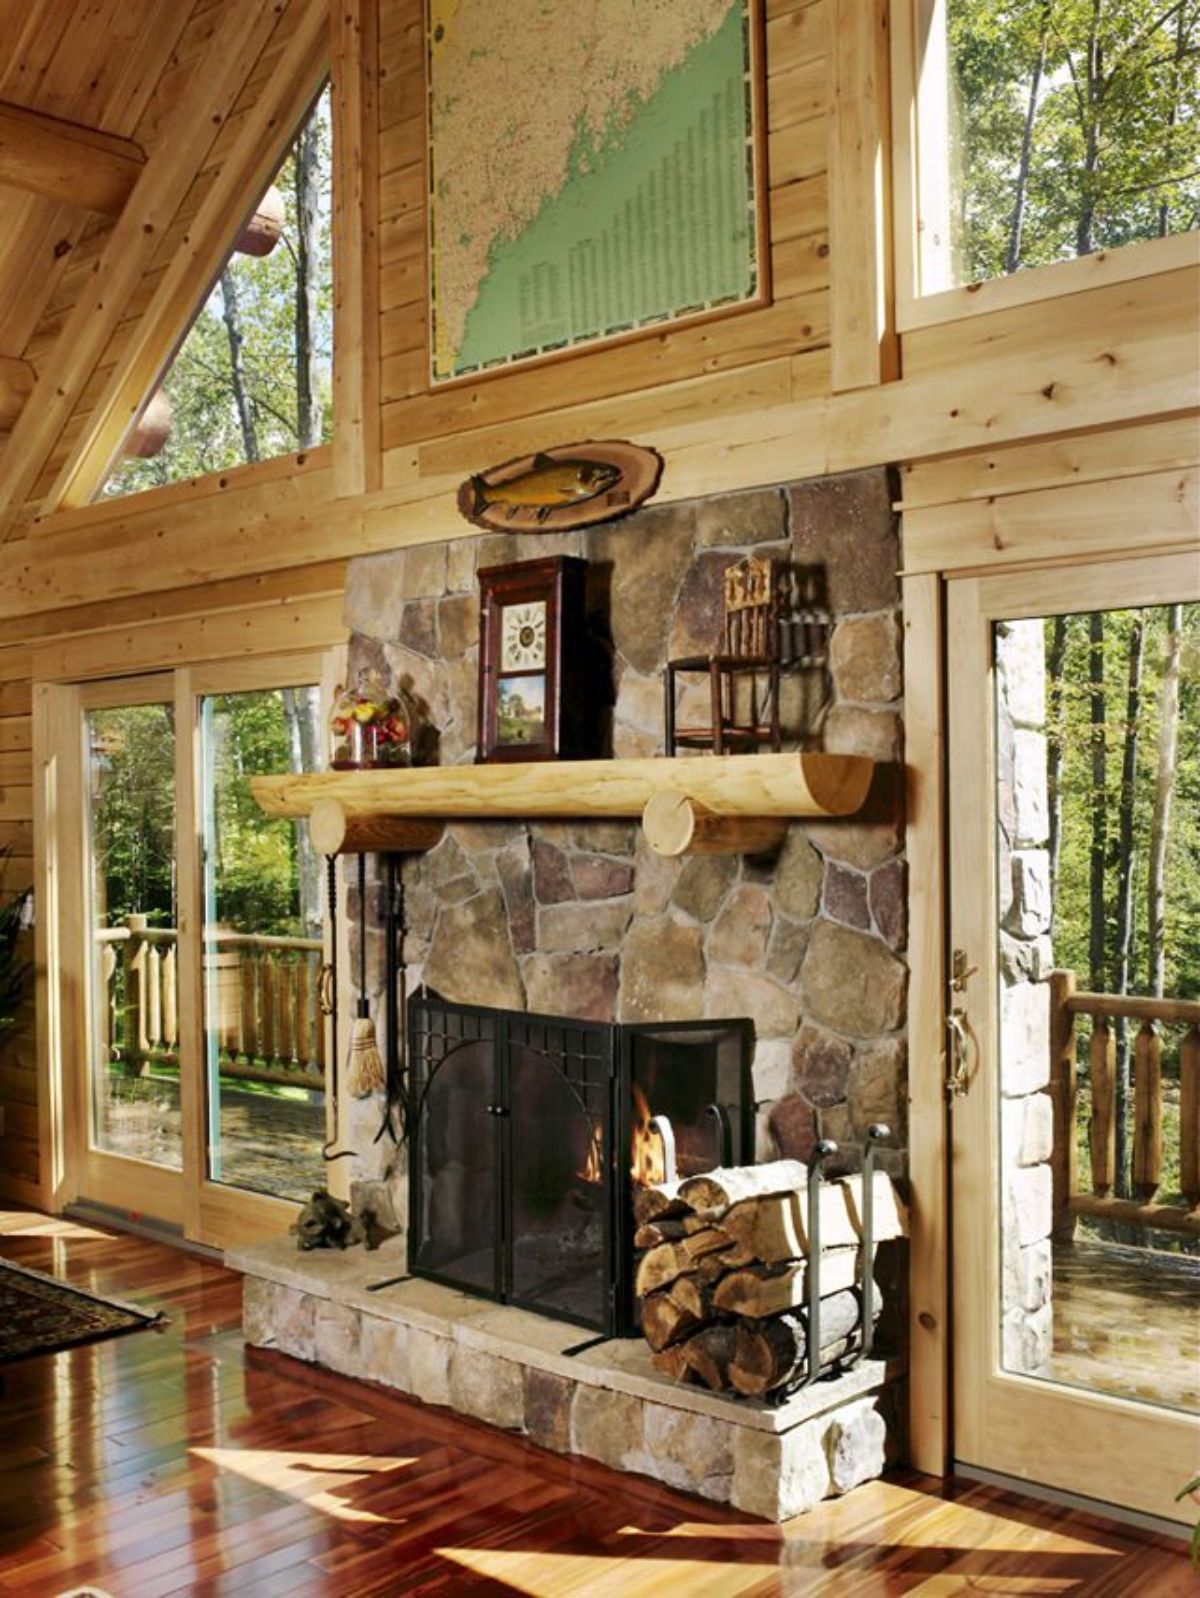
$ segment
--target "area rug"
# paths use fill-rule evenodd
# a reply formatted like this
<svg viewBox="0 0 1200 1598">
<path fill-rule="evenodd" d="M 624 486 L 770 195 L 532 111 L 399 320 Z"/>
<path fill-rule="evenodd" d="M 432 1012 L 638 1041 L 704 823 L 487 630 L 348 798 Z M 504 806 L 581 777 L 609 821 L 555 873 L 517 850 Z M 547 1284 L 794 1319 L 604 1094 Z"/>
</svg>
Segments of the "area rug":
<svg viewBox="0 0 1200 1598">
<path fill-rule="evenodd" d="M 161 1323 L 164 1317 L 116 1300 L 104 1298 L 6 1260 L 0 1260 L 0 1366 L 39 1353 L 51 1352 Z"/>
</svg>

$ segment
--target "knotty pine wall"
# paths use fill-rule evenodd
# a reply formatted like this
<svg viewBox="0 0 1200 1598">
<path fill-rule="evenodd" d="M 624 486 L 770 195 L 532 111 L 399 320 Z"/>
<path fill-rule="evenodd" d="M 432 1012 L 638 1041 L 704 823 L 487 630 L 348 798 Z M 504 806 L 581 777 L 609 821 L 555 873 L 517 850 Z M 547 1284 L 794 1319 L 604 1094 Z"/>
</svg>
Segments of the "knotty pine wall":
<svg viewBox="0 0 1200 1598">
<path fill-rule="evenodd" d="M 611 433 L 656 445 L 667 461 L 659 497 L 673 500 L 884 463 L 902 464 L 906 568 L 929 575 L 1013 558 L 1067 560 L 1123 542 L 1148 549 L 1187 546 L 1196 539 L 1197 355 L 1180 330 L 1194 319 L 1198 277 L 1193 267 L 921 329 L 901 340 L 902 381 L 834 393 L 830 350 L 860 335 L 845 310 L 862 288 L 859 252 L 837 250 L 848 212 L 869 202 L 843 170 L 831 181 L 827 154 L 837 121 L 857 108 L 828 104 L 836 59 L 860 0 L 766 0 L 769 210 L 775 302 L 766 308 L 432 394 L 426 389 L 423 141 L 424 94 L 419 0 L 382 0 L 375 70 L 377 134 L 344 157 L 370 175 L 360 279 L 338 284 L 340 325 L 360 325 L 364 395 L 378 395 L 359 429 L 371 490 L 339 496 L 330 447 L 123 500 L 43 515 L 9 554 L 0 596 L 0 840 L 13 846 L 12 883 L 29 880 L 33 865 L 30 682 L 111 675 L 332 642 L 339 637 L 345 564 L 350 555 L 471 533 L 453 508 L 461 476 L 526 449 Z M 47 1194 L 35 1137 L 37 1080 L 29 1044 L 0 1064 L 0 1104 L 13 1109 L 0 1136 L 0 1193 L 34 1200 Z M 120 323 L 130 331 L 167 259 L 161 249 Z M 182 238 L 201 198 L 189 187 L 173 237 Z M 102 391 L 110 347 L 72 425 L 81 431 L 88 398 Z M 60 471 L 69 436 L 39 486 Z M 1056 533 L 1046 534 L 1047 494 Z"/>
</svg>

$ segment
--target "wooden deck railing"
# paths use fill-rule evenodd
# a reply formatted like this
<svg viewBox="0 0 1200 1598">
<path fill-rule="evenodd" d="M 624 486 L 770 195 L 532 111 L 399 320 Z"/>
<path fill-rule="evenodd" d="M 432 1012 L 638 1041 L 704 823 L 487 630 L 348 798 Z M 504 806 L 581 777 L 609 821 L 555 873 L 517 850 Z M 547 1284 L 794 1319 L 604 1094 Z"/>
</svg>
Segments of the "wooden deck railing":
<svg viewBox="0 0 1200 1598">
<path fill-rule="evenodd" d="M 206 1025 L 217 1038 L 221 1075 L 244 1080 L 313 1089 L 324 1086 L 325 1028 L 318 995 L 322 948 L 320 940 L 243 934 L 213 927 L 204 934 L 209 1001 Z M 179 1041 L 177 929 L 148 927 L 145 916 L 131 915 L 120 925 L 95 932 L 102 992 L 100 1042 L 107 1060 L 142 1075 L 155 1063 L 177 1066 Z"/>
<path fill-rule="evenodd" d="M 1200 1001 L 1077 992 L 1074 972 L 1059 970 L 1050 975 L 1050 1034 L 1051 1088 L 1054 1105 L 1054 1236 L 1069 1240 L 1077 1216 L 1084 1215 L 1200 1236 Z M 1163 1172 L 1163 1087 L 1161 1026 L 1183 1028 L 1179 1051 L 1180 1095 L 1179 1153 L 1181 1204 L 1155 1202 Z M 1132 1045 L 1132 1198 L 1116 1195 L 1116 1020 L 1139 1023 Z M 1088 1054 L 1091 1101 L 1089 1139 L 1090 1191 L 1080 1191 L 1076 1137 L 1079 1043 L 1076 1018 L 1090 1016 L 1092 1025 Z"/>
</svg>

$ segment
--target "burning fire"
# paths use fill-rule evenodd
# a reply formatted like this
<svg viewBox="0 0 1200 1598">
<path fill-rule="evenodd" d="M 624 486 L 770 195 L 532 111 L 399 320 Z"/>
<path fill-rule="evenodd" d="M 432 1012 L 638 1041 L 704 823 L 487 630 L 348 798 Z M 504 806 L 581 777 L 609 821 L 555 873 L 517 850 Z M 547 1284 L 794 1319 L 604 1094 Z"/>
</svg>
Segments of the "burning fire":
<svg viewBox="0 0 1200 1598">
<path fill-rule="evenodd" d="M 587 1153 L 583 1164 L 578 1174 L 582 1181 L 592 1184 L 600 1184 L 603 1178 L 603 1138 L 601 1125 L 598 1120 L 592 1125 Z"/>
<path fill-rule="evenodd" d="M 647 1186 L 663 1182 L 666 1176 L 664 1151 L 661 1136 L 650 1128 L 651 1112 L 647 1099 L 636 1085 L 632 1088 L 634 1114 L 631 1142 L 631 1172 L 634 1183 L 640 1186 Z"/>
</svg>

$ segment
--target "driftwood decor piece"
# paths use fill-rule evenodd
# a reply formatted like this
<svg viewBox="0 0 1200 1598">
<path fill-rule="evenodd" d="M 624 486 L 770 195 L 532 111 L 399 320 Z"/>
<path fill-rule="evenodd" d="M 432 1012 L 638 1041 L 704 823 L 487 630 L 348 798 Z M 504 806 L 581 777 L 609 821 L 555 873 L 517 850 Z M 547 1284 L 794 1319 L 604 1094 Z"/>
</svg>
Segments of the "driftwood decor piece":
<svg viewBox="0 0 1200 1598">
<path fill-rule="evenodd" d="M 550 533 L 597 525 L 625 516 L 645 502 L 659 485 L 663 460 L 653 449 L 621 440 L 583 441 L 520 457 L 471 476 L 459 488 L 457 503 L 461 514 L 474 525 L 501 531 Z"/>
<path fill-rule="evenodd" d="M 635 1193 L 636 1245 L 645 1248 L 636 1274 L 642 1328 L 658 1371 L 668 1377 L 751 1398 L 784 1393 L 819 1369 L 858 1358 L 868 1349 L 881 1306 L 873 1281 L 875 1244 L 907 1235 L 907 1214 L 889 1176 L 874 1172 L 868 1159 L 868 1174 L 825 1182 L 805 1163 L 788 1160 L 714 1171 L 677 1182 L 641 1188 Z"/>
</svg>

